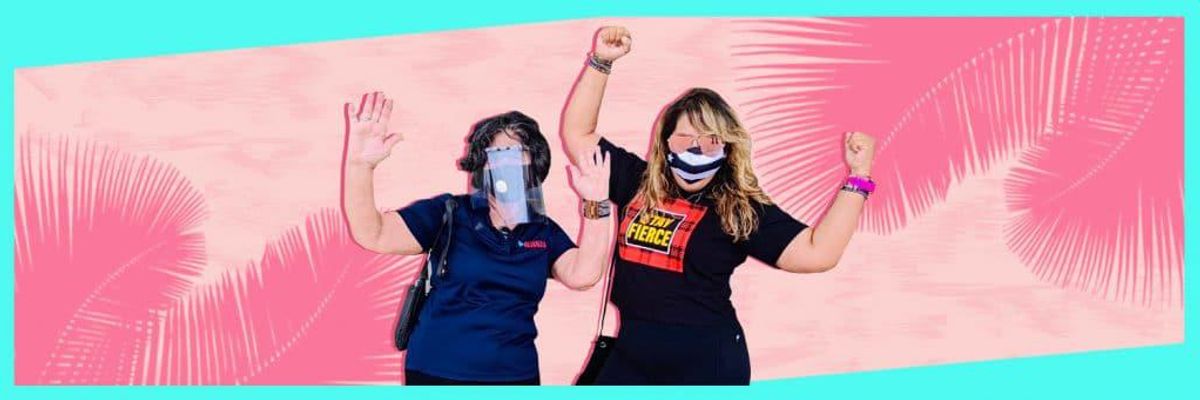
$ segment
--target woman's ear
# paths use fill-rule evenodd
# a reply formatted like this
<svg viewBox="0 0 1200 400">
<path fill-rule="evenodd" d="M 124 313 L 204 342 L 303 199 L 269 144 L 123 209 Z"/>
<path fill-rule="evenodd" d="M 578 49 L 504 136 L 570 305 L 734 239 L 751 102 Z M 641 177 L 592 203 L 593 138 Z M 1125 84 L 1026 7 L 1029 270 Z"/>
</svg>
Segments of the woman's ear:
<svg viewBox="0 0 1200 400">
<path fill-rule="evenodd" d="M 476 190 L 482 188 L 483 180 L 482 174 L 480 170 L 476 169 L 475 171 L 470 172 L 470 182 L 471 188 Z"/>
</svg>

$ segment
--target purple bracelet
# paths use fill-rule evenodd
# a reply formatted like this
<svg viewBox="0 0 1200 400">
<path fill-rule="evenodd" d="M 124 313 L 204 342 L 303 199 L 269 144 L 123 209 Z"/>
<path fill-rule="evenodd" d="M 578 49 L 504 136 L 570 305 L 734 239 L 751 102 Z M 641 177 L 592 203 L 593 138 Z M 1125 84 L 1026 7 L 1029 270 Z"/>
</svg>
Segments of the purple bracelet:
<svg viewBox="0 0 1200 400">
<path fill-rule="evenodd" d="M 868 178 L 852 175 L 847 178 L 846 185 L 856 188 L 865 192 L 869 194 L 875 191 L 875 183 Z"/>
</svg>

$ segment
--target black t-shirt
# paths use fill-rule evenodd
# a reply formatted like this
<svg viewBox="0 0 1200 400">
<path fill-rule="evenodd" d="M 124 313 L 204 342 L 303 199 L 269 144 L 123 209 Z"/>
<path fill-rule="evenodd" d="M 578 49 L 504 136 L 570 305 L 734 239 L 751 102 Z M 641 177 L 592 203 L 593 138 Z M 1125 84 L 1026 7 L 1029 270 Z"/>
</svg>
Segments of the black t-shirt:
<svg viewBox="0 0 1200 400">
<path fill-rule="evenodd" d="M 692 325 L 707 325 L 736 323 L 736 315 L 730 299 L 731 291 L 729 283 L 734 269 L 745 261 L 748 256 L 773 266 L 794 237 L 809 226 L 791 217 L 775 205 L 755 203 L 759 225 L 747 240 L 735 243 L 733 237 L 723 231 L 713 200 L 704 194 L 694 203 L 681 199 L 667 199 L 656 214 L 642 213 L 641 200 L 637 195 L 646 161 L 602 138 L 599 147 L 611 157 L 610 199 L 618 211 L 619 225 L 616 249 L 614 253 L 615 271 L 611 300 L 619 308 L 622 318 Z"/>
</svg>

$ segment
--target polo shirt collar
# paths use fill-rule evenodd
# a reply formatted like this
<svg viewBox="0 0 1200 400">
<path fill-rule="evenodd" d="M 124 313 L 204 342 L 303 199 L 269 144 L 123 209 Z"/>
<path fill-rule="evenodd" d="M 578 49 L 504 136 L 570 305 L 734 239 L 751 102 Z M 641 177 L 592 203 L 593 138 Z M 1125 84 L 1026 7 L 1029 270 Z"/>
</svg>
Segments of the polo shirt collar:
<svg viewBox="0 0 1200 400">
<path fill-rule="evenodd" d="M 470 195 L 469 204 L 471 209 L 478 215 L 480 215 L 485 218 L 490 222 L 490 218 L 488 215 L 489 208 L 488 203 L 488 199 L 486 193 L 480 190 L 476 190 Z M 548 218 L 543 215 L 536 215 L 531 219 L 530 223 L 545 224 Z"/>
</svg>

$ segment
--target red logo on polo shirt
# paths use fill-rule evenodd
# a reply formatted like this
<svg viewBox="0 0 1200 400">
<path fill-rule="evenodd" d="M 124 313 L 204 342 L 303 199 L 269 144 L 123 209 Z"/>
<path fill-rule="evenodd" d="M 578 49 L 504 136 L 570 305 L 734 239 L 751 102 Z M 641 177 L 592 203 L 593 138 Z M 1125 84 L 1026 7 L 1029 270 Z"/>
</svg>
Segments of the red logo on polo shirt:
<svg viewBox="0 0 1200 400">
<path fill-rule="evenodd" d="M 526 241 L 518 241 L 519 247 L 529 249 L 544 249 L 548 248 L 546 241 L 542 240 L 530 240 Z"/>
</svg>

